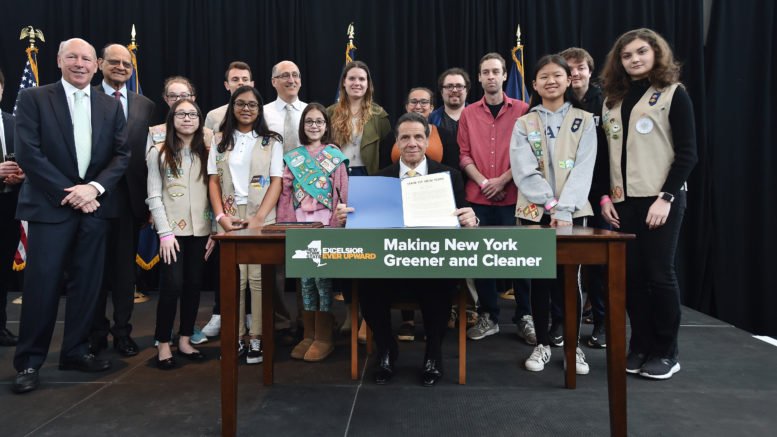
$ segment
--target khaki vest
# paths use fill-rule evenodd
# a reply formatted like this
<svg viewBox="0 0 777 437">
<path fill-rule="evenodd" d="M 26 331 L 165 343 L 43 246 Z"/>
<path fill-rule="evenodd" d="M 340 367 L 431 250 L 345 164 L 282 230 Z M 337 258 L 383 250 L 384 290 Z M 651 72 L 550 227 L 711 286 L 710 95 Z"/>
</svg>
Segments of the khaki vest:
<svg viewBox="0 0 777 437">
<path fill-rule="evenodd" d="M 571 107 L 565 117 L 560 127 L 555 144 L 553 162 L 547 162 L 548 152 L 546 138 L 544 134 L 545 129 L 537 112 L 530 112 L 518 119 L 528 136 L 533 139 L 539 136 L 539 141 L 528 141 L 538 161 L 538 169 L 544 176 L 547 181 L 549 177 L 548 165 L 555 165 L 554 172 L 555 176 L 556 198 L 562 193 L 565 184 L 574 166 L 579 144 L 586 127 L 593 123 L 593 115 L 578 108 Z M 541 220 L 544 210 L 544 205 L 531 203 L 519 190 L 516 206 L 515 216 L 521 219 L 537 222 Z M 594 215 L 590 204 L 587 199 L 583 208 L 573 212 L 573 218 Z"/>
<path fill-rule="evenodd" d="M 166 124 L 161 124 L 149 127 L 149 132 L 151 136 L 152 142 L 155 145 L 161 144 L 165 141 L 166 135 Z M 214 133 L 210 128 L 203 127 L 204 142 L 206 149 L 210 149 Z"/>
<path fill-rule="evenodd" d="M 270 178 L 269 174 L 272 156 L 272 145 L 275 140 L 269 137 L 258 137 L 252 151 L 250 169 L 251 178 L 248 189 L 248 196 L 246 208 L 246 219 L 256 214 L 265 196 L 270 183 Z M 216 149 L 216 164 L 220 182 L 222 205 L 224 213 L 234 216 L 238 216 L 237 204 L 235 203 L 234 188 L 228 162 L 230 150 L 220 153 Z M 276 217 L 276 207 L 272 208 L 265 219 L 265 224 L 274 224 Z M 214 133 L 214 143 L 218 144 L 222 138 L 222 133 Z M 219 224 L 219 231 L 224 232 L 223 228 Z"/>
<path fill-rule="evenodd" d="M 671 127 L 669 121 L 669 113 L 674 92 L 679 84 L 674 84 L 660 91 L 651 86 L 633 108 L 629 118 L 626 166 L 627 182 L 626 192 L 629 196 L 638 197 L 657 196 L 662 188 L 674 159 L 674 152 Z M 603 108 L 603 128 L 608 141 L 611 188 L 610 196 L 614 203 L 625 201 L 621 163 L 623 142 L 621 107 L 622 101 L 617 103 L 613 108 L 607 110 L 606 99 Z"/>
<path fill-rule="evenodd" d="M 211 228 L 212 213 L 208 196 L 207 178 L 204 182 L 201 175 L 201 166 L 204 165 L 195 154 L 191 156 L 195 159 L 189 160 L 183 159 L 177 175 L 173 175 L 171 170 L 165 166 L 162 167 L 162 200 L 169 224 L 175 236 L 206 236 L 210 234 Z M 159 154 L 159 163 L 165 162 L 160 144 L 155 146 Z"/>
</svg>

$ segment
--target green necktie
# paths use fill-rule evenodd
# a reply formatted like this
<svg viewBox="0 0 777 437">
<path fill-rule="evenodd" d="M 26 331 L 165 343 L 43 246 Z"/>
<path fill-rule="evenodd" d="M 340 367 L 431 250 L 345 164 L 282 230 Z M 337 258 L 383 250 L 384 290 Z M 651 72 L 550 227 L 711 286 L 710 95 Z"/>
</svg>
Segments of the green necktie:
<svg viewBox="0 0 777 437">
<path fill-rule="evenodd" d="M 91 159 L 92 136 L 92 132 L 87 105 L 88 95 L 83 91 L 79 90 L 74 93 L 73 122 L 74 136 L 79 176 L 79 177 L 84 178 Z"/>
</svg>

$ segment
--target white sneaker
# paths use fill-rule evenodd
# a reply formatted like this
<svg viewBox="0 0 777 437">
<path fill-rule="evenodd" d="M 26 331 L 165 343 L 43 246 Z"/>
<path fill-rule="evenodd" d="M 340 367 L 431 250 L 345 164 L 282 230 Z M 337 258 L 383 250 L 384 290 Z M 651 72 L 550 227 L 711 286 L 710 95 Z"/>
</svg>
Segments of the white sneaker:
<svg viewBox="0 0 777 437">
<path fill-rule="evenodd" d="M 550 346 L 544 346 L 540 344 L 535 347 L 532 353 L 528 359 L 526 359 L 525 364 L 526 369 L 530 371 L 537 372 L 544 370 L 544 365 L 550 361 L 551 353 Z"/>
<path fill-rule="evenodd" d="M 211 318 L 207 324 L 201 329 L 202 333 L 209 337 L 214 337 L 218 336 L 220 332 L 221 322 L 221 315 L 217 314 L 213 314 Z"/>
<path fill-rule="evenodd" d="M 517 335 L 524 340 L 527 344 L 532 345 L 536 345 L 537 343 L 536 334 L 532 315 L 524 315 L 519 321 L 517 325 Z"/>
<path fill-rule="evenodd" d="M 581 375 L 587 375 L 590 370 L 589 366 L 585 360 L 585 356 L 583 352 L 580 347 L 576 347 L 576 374 Z"/>
<path fill-rule="evenodd" d="M 575 370 L 576 374 L 581 375 L 587 375 L 590 371 L 589 366 L 585 360 L 585 356 L 583 352 L 580 347 L 576 347 L 575 366 Z M 564 363 L 564 368 L 566 371 L 566 360 Z"/>
</svg>

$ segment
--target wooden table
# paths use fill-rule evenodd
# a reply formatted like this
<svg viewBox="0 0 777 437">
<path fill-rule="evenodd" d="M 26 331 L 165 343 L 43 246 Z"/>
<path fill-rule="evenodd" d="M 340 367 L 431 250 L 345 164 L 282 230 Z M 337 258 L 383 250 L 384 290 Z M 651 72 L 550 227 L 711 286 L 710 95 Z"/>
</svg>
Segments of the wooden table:
<svg viewBox="0 0 777 437">
<path fill-rule="evenodd" d="M 566 388 L 576 388 L 575 366 L 576 328 L 577 265 L 607 265 L 606 335 L 608 340 L 607 351 L 607 372 L 611 436 L 626 436 L 627 427 L 625 312 L 625 292 L 626 244 L 634 235 L 583 227 L 557 228 L 557 263 L 564 265 L 565 305 L 564 350 L 568 366 L 565 374 Z M 237 384 L 238 378 L 237 359 L 238 297 L 237 288 L 239 281 L 238 264 L 262 264 L 263 343 L 264 349 L 263 383 L 270 386 L 273 381 L 274 350 L 273 325 L 273 291 L 275 284 L 275 266 L 283 264 L 285 255 L 285 235 L 250 229 L 221 234 L 214 237 L 220 244 L 220 290 L 222 314 L 221 343 L 222 436 L 236 435 Z M 465 370 L 465 357 L 460 355 L 460 373 Z"/>
</svg>

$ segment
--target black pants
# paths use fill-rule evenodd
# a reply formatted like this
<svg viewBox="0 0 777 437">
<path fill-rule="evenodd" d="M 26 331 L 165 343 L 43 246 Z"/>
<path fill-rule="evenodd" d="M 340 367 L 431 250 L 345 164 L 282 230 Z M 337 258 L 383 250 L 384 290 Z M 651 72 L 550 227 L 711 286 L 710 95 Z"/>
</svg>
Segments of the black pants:
<svg viewBox="0 0 777 437">
<path fill-rule="evenodd" d="M 106 243 L 106 255 L 104 279 L 93 322 L 91 336 L 96 337 L 106 337 L 109 332 L 115 337 L 129 336 L 132 330 L 132 326 L 130 322 L 134 306 L 134 297 L 136 278 L 136 259 L 139 232 L 142 224 L 140 220 L 132 216 L 128 197 L 124 196 L 124 214 L 117 218 L 109 220 Z M 113 307 L 113 327 L 110 326 L 110 321 L 106 316 L 107 297 L 111 295 Z"/>
<path fill-rule="evenodd" d="M 60 223 L 29 222 L 28 255 L 24 287 L 24 301 L 22 306 L 19 339 L 14 359 L 14 367 L 18 372 L 28 368 L 40 369 L 46 359 L 57 315 L 60 297 L 60 286 L 63 272 L 67 272 L 67 293 L 63 343 L 59 359 L 75 358 L 88 353 L 88 338 L 102 280 L 105 249 L 106 220 L 97 218 L 92 215 L 77 213 Z"/>
<path fill-rule="evenodd" d="M 620 231 L 636 234 L 636 240 L 627 244 L 627 309 L 632 328 L 629 346 L 630 351 L 658 357 L 677 357 L 677 340 L 681 317 L 680 300 L 680 291 L 675 268 L 675 255 L 686 203 L 686 193 L 682 191 L 676 196 L 665 225 L 650 231 L 645 222 L 648 210 L 656 198 L 630 198 L 614 205 L 620 218 Z"/>
<path fill-rule="evenodd" d="M 16 193 L 0 193 L 0 329 L 5 328 L 7 320 L 7 287 L 12 274 L 12 264 L 19 241 L 20 235 L 20 222 L 15 219 L 16 201 Z"/>
<path fill-rule="evenodd" d="M 531 304 L 536 335 L 537 339 L 537 343 L 546 346 L 550 345 L 549 327 L 551 308 L 551 301 L 558 305 L 563 319 L 564 301 L 564 270 L 563 266 L 557 266 L 557 277 L 554 279 L 531 279 Z M 582 303 L 582 297 L 578 287 L 577 307 L 578 305 L 577 318 L 577 334 L 579 337 Z M 584 226 L 586 222 L 584 217 L 573 219 L 573 224 L 577 226 Z M 550 221 L 550 215 L 544 215 L 539 224 L 547 225 Z M 537 224 L 537 223 L 521 219 L 521 225 Z"/>
<path fill-rule="evenodd" d="M 176 308 L 179 298 L 181 310 L 179 335 L 184 336 L 192 336 L 195 321 L 199 307 L 200 295 L 203 281 L 205 248 L 208 237 L 182 236 L 184 237 L 176 237 L 181 251 L 177 253 L 177 260 L 168 265 L 160 260 L 160 294 L 157 309 L 157 319 L 155 333 L 155 339 L 160 342 L 166 342 L 170 340 L 176 313 Z"/>
<path fill-rule="evenodd" d="M 441 345 L 447 328 L 447 322 L 450 314 L 452 290 L 455 290 L 455 281 L 444 279 L 398 279 L 394 280 L 364 280 L 359 283 L 359 297 L 362 313 L 368 325 L 373 331 L 379 357 L 388 352 L 395 356 L 397 349 L 397 344 L 392 331 L 390 306 L 392 302 L 413 301 L 418 301 L 422 312 L 425 333 L 427 337 L 425 359 L 436 359 L 441 365 L 442 361 Z"/>
</svg>

